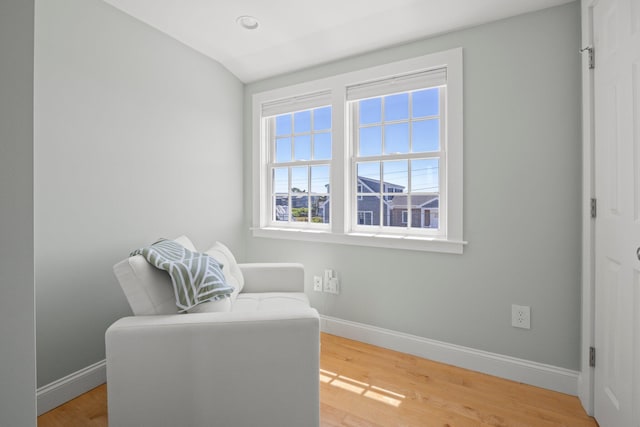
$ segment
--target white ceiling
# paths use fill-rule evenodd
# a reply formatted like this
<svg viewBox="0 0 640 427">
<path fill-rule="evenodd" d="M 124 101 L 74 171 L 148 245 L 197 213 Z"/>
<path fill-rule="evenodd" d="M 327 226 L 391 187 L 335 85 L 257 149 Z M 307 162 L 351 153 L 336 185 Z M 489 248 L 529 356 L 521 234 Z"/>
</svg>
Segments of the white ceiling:
<svg viewBox="0 0 640 427">
<path fill-rule="evenodd" d="M 289 0 L 103 0 L 108 3 L 167 34 L 200 52 L 218 61 L 245 83 L 362 53 L 496 20 L 532 11 L 567 3 L 573 0 Z M 256 17 L 260 23 L 258 30 L 250 31 L 237 26 L 235 19 L 243 14 Z"/>
</svg>

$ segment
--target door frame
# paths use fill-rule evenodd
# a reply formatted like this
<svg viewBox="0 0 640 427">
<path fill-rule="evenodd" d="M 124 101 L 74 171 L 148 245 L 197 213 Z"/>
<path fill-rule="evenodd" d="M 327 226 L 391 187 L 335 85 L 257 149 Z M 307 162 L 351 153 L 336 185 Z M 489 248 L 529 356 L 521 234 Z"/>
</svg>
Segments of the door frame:
<svg viewBox="0 0 640 427">
<path fill-rule="evenodd" d="M 578 380 L 578 396 L 586 412 L 590 415 L 594 416 L 594 368 L 590 367 L 590 347 L 594 346 L 595 338 L 595 222 L 591 217 L 591 198 L 595 197 L 595 160 L 594 107 L 594 72 L 589 67 L 589 55 L 586 50 L 582 54 L 582 167 L 582 242 L 581 319 L 581 339 L 580 354 L 581 370 Z M 599 0 L 581 0 L 581 23 L 582 33 L 581 48 L 593 47 L 593 8 Z"/>
</svg>

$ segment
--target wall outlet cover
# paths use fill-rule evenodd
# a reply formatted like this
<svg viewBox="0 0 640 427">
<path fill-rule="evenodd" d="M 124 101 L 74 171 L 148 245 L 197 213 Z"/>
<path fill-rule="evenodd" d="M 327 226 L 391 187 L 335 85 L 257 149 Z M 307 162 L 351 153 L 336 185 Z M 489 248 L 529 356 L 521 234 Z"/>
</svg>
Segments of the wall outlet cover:
<svg viewBox="0 0 640 427">
<path fill-rule="evenodd" d="M 531 320 L 530 307 L 528 306 L 522 306 L 514 304 L 512 306 L 512 326 L 519 328 L 527 329 L 531 328 L 530 324 Z"/>
<path fill-rule="evenodd" d="M 313 279 L 313 290 L 317 292 L 322 292 L 323 290 L 323 281 L 321 276 L 314 276 Z"/>
</svg>

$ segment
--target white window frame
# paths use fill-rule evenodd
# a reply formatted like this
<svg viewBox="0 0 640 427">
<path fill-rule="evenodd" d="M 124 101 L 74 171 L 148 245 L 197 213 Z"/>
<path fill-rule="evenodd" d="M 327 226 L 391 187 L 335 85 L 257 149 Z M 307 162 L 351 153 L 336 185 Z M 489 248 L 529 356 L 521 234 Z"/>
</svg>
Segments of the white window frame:
<svg viewBox="0 0 640 427">
<path fill-rule="evenodd" d="M 271 178 L 270 171 L 275 168 L 288 169 L 288 181 L 291 182 L 291 168 L 300 167 L 308 167 L 307 193 L 297 193 L 296 195 L 309 198 L 308 206 L 313 197 L 322 197 L 328 194 L 313 192 L 311 177 L 311 168 L 315 166 L 331 166 L 331 161 L 326 159 L 318 160 L 307 159 L 303 160 L 295 160 L 295 133 L 293 127 L 289 136 L 291 143 L 291 160 L 286 162 L 276 162 L 276 146 L 277 136 L 274 122 L 277 115 L 287 114 L 327 107 L 328 98 L 326 93 L 322 92 L 317 94 L 308 95 L 288 102 L 275 102 L 268 104 L 266 108 L 271 115 L 262 119 L 266 139 L 265 144 L 268 179 L 266 185 L 267 190 L 270 194 L 269 208 L 271 213 L 267 224 L 272 227 L 285 227 L 295 229 L 301 229 L 305 228 L 323 230 L 329 230 L 329 224 L 312 222 L 311 209 L 307 215 L 307 221 L 293 221 L 293 194 L 289 185 L 287 189 L 288 201 L 288 216 L 287 221 L 278 221 L 275 217 L 275 209 L 273 182 Z M 329 133 L 325 131 L 314 131 L 314 121 L 312 113 L 311 122 L 311 128 L 308 133 L 313 142 L 313 135 Z M 312 142 L 310 150 L 312 154 L 314 150 Z M 295 120 L 291 126 L 295 126 Z"/>
<path fill-rule="evenodd" d="M 429 251 L 461 254 L 466 243 L 463 238 L 463 79 L 462 47 L 342 74 L 322 79 L 253 94 L 253 188 L 252 231 L 254 236 L 261 237 Z M 347 88 L 358 84 L 442 68 L 446 68 L 446 134 L 441 161 L 446 162 L 444 176 L 440 182 L 441 191 L 440 204 L 446 203 L 446 209 L 439 209 L 440 213 L 445 212 L 446 218 L 439 216 L 440 223 L 444 225 L 438 234 L 394 233 L 383 233 L 354 230 L 352 213 L 355 196 L 354 173 L 352 165 L 352 148 L 346 98 Z M 266 144 L 266 131 L 262 114 L 264 105 L 278 103 L 304 105 L 305 96 L 323 93 L 331 99 L 332 111 L 332 152 L 330 184 L 330 225 L 327 229 L 280 227 L 271 223 L 270 181 L 268 164 L 269 148 Z"/>
<path fill-rule="evenodd" d="M 439 159 L 439 186 L 442 190 L 437 193 L 439 202 L 444 212 L 446 212 L 446 191 L 442 191 L 443 185 L 446 189 L 447 174 L 446 169 L 446 147 L 440 147 L 439 151 L 427 152 L 414 152 L 399 154 L 381 154 L 373 156 L 358 156 L 358 135 L 360 127 L 358 117 L 357 106 L 358 100 L 369 98 L 365 96 L 352 101 L 348 106 L 351 129 L 351 173 L 353 182 L 357 182 L 357 163 L 378 162 L 382 165 L 385 161 L 406 161 L 428 159 Z M 427 77 L 415 78 L 413 83 L 396 83 L 391 79 L 385 79 L 383 84 L 374 82 L 362 86 L 374 86 L 373 93 L 377 94 L 372 98 L 382 98 L 383 103 L 385 96 L 403 93 L 411 92 L 414 90 L 401 90 L 411 88 L 417 91 L 424 89 L 439 89 L 439 99 L 438 114 L 431 117 L 412 118 L 410 113 L 406 120 L 385 121 L 372 125 L 381 128 L 390 123 L 411 123 L 435 119 L 439 120 L 441 143 L 446 144 L 447 119 L 446 114 L 446 88 L 434 83 L 429 86 L 429 80 L 439 80 L 426 73 L 419 73 Z M 446 223 L 440 223 L 439 229 L 409 226 L 409 220 L 400 222 L 408 227 L 401 232 L 397 226 L 384 225 L 382 220 L 379 225 L 374 226 L 376 233 L 397 236 L 397 234 L 423 236 L 440 236 L 446 234 Z M 402 192 L 392 184 L 387 184 L 384 180 L 381 168 L 380 175 L 381 192 L 375 193 L 383 198 L 388 195 L 400 194 L 407 198 L 408 205 L 413 204 L 409 201 L 414 197 L 422 195 L 410 191 Z M 372 227 L 364 227 L 358 223 L 357 218 L 353 217 L 350 231 L 358 233 L 372 233 Z M 411 80 L 413 74 L 402 76 L 397 80 Z M 351 212 L 357 211 L 357 200 L 351 207 Z M 358 88 L 360 92 L 371 93 L 372 90 Z M 411 170 L 408 169 L 409 188 L 411 185 Z"/>
</svg>

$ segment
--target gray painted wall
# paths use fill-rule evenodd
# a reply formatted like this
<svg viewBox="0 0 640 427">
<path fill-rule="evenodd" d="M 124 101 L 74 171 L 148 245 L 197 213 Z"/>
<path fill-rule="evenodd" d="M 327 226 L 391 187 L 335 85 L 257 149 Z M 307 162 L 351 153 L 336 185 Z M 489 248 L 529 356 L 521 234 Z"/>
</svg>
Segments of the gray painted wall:
<svg viewBox="0 0 640 427">
<path fill-rule="evenodd" d="M 33 64 L 34 0 L 3 0 L 0 4 L 0 341 L 0 426 L 11 426 L 20 427 L 36 425 L 35 372 L 34 267 L 33 170 Z"/>
<path fill-rule="evenodd" d="M 222 66 L 99 0 L 38 0 L 36 10 L 35 73 L 35 242 L 37 310 L 38 386 L 42 386 L 104 359 L 104 331 L 116 318 L 132 314 L 112 272 L 112 266 L 131 251 L 158 238 L 187 234 L 203 250 L 216 240 L 227 242 L 236 252 L 243 252 L 242 195 L 242 120 L 243 84 Z"/>
<path fill-rule="evenodd" d="M 463 255 L 455 255 L 253 238 L 247 240 L 247 260 L 296 261 L 306 264 L 306 287 L 313 304 L 323 314 L 460 345 L 571 369 L 579 369 L 580 314 L 580 153 L 580 4 L 575 3 L 532 13 L 348 59 L 248 85 L 245 90 L 245 226 L 251 225 L 251 96 L 257 92 L 456 47 L 464 47 L 464 237 L 469 243 Z M 341 280 L 342 294 L 335 296 L 311 292 L 311 275 L 320 274 L 324 268 L 334 268 Z M 532 330 L 515 329 L 511 326 L 511 303 L 532 306 Z"/>
</svg>

